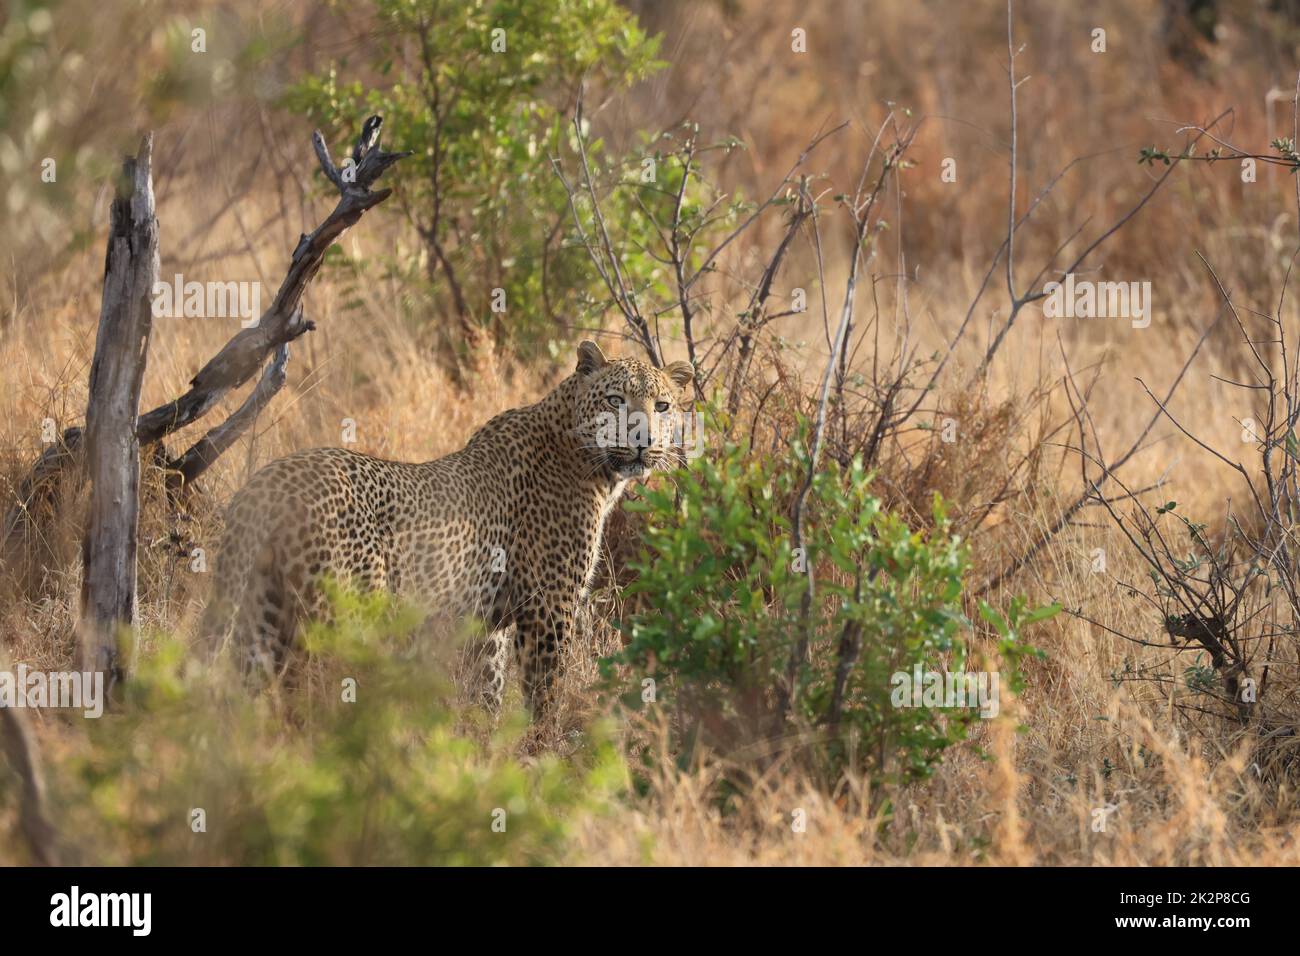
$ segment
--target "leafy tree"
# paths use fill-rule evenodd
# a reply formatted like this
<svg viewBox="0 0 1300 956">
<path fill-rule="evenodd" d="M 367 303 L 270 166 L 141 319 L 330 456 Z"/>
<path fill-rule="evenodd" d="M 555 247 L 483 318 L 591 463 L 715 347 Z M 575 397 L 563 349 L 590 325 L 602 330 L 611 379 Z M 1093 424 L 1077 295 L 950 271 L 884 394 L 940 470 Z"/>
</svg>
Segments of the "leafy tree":
<svg viewBox="0 0 1300 956">
<path fill-rule="evenodd" d="M 376 51 L 368 66 L 374 75 L 353 74 L 359 68 L 342 61 L 292 87 L 285 102 L 339 135 L 355 125 L 357 116 L 378 113 L 386 118 L 389 143 L 415 152 L 394 177 L 405 211 L 423 246 L 418 265 L 427 277 L 436 309 L 471 341 L 484 331 L 527 346 L 578 318 L 600 297 L 585 249 L 565 242 L 570 214 L 567 195 L 550 161 L 574 155 L 574 133 L 564 121 L 583 83 L 623 89 L 657 69 L 658 38 L 648 38 L 631 14 L 611 0 L 500 0 L 475 4 L 460 0 L 374 0 Z M 603 146 L 598 140 L 587 147 L 599 157 Z M 408 274 L 414 262 L 392 263 Z"/>
</svg>

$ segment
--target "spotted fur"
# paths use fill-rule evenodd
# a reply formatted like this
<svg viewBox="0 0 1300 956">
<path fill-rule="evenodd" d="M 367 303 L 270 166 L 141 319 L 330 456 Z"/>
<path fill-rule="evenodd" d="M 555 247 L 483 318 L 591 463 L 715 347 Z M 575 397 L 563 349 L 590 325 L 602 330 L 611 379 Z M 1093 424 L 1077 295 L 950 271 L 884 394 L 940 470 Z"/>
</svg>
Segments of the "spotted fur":
<svg viewBox="0 0 1300 956">
<path fill-rule="evenodd" d="M 260 470 L 230 503 L 205 630 L 232 640 L 246 669 L 276 677 L 287 666 L 301 621 L 321 611 L 320 581 L 324 575 L 357 588 L 390 590 L 448 619 L 476 618 L 488 626 L 479 686 L 485 703 L 494 710 L 501 704 L 512 625 L 527 700 L 536 715 L 549 700 L 560 651 L 593 579 L 605 521 L 630 481 L 644 479 L 655 469 L 671 466 L 682 392 L 694 374 L 688 362 L 672 363 L 661 370 L 636 359 L 608 360 L 593 342 L 580 345 L 576 371 L 536 404 L 503 412 L 478 430 L 461 450 L 425 464 L 393 462 L 338 448 L 313 449 L 276 460 Z"/>
</svg>

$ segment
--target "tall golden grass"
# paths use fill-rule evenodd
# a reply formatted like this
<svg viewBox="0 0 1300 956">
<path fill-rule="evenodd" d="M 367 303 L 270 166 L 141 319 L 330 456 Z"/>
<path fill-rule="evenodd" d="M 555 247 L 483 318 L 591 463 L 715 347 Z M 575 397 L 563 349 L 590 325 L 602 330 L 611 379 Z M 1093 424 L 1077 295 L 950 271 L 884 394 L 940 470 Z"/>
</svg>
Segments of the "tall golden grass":
<svg viewBox="0 0 1300 956">
<path fill-rule="evenodd" d="M 1181 719 L 1159 684 L 1115 682 L 1126 663 L 1178 681 L 1190 655 L 1132 646 L 1097 627 L 1063 615 L 1033 635 L 1047 659 L 1034 665 L 1025 694 L 948 756 L 932 780 L 891 791 L 887 810 L 864 816 L 866 779 L 827 794 L 794 774 L 765 782 L 723 817 L 711 796 L 724 763 L 709 759 L 683 773 L 664 766 L 649 793 L 580 823 L 566 860 L 599 864 L 1284 865 L 1300 863 L 1294 778 L 1252 769 L 1249 738 L 1221 723 Z M 738 3 L 631 3 L 647 27 L 665 32 L 665 72 L 596 115 L 595 124 L 616 143 L 688 115 L 718 137 L 733 133 L 749 145 L 724 161 L 720 181 L 749 196 L 763 195 L 823 123 L 853 123 L 813 164 L 841 189 L 852 184 L 888 105 L 923 122 L 871 274 L 883 317 L 907 310 L 918 336 L 937 349 L 953 334 L 1006 230 L 1007 140 L 1005 7 L 996 2 Z M 1081 488 L 1061 421 L 1061 349 L 1075 368 L 1099 371 L 1092 412 L 1110 449 L 1124 449 L 1152 414 L 1135 376 L 1161 394 L 1218 308 L 1214 282 L 1193 255 L 1201 251 L 1243 304 L 1269 314 L 1276 307 L 1299 228 L 1292 176 L 1260 169 L 1259 182 L 1244 185 L 1235 164 L 1189 165 L 1089 263 L 1107 277 L 1152 281 L 1156 306 L 1152 327 L 1046 321 L 1031 307 L 980 386 L 966 384 L 1007 304 L 996 284 L 932 405 L 979 427 L 921 471 L 892 460 L 896 506 L 920 505 L 935 489 L 972 514 L 999 492 L 1011 452 L 1038 454 L 1005 501 L 976 529 L 972 583 L 990 580 L 1048 528 Z M 165 38 L 188 24 L 161 3 L 138 3 L 130 22 L 149 27 L 123 36 L 115 13 L 98 4 L 68 2 L 51 28 L 65 58 L 38 102 L 0 133 L 0 165 L 29 177 L 44 149 L 127 143 L 136 128 L 154 127 L 164 274 L 260 279 L 273 288 L 299 232 L 321 218 L 325 201 L 308 187 L 307 129 L 271 105 L 277 86 L 327 59 L 365 51 L 367 23 L 359 11 L 315 6 L 259 20 L 256 3 L 196 4 L 197 15 L 238 33 L 298 37 L 275 66 L 254 76 L 198 73 L 186 95 L 145 82 L 166 59 Z M 1233 109 L 1224 135 L 1257 151 L 1290 132 L 1296 25 L 1242 0 L 1224 0 L 1218 38 L 1172 56 L 1159 4 L 1110 1 L 1086 5 L 1023 3 L 1015 14 L 1021 54 L 1019 210 L 1074 157 L 1086 157 L 1061 180 L 1017 241 L 1019 270 L 1025 276 L 1083 225 L 1069 252 L 1099 233 L 1147 189 L 1154 173 L 1136 162 L 1139 148 L 1180 144 L 1178 129 Z M 495 412 L 534 400 L 568 370 L 568 352 L 517 362 L 482 348 L 470 366 L 448 370 L 428 330 L 402 322 L 393 306 L 404 290 L 365 265 L 360 278 L 326 270 L 308 291 L 307 310 L 319 330 L 293 347 L 289 384 L 244 440 L 211 471 L 180 521 L 148 496 L 141 531 L 141 624 L 186 634 L 206 598 L 206 580 L 179 557 L 183 545 L 213 541 L 221 505 L 259 464 L 293 449 L 338 443 L 343 418 L 356 421 L 359 451 L 421 461 L 452 451 Z M 7 501 L 40 449 L 41 421 L 52 417 L 60 429 L 82 421 L 97 316 L 106 200 L 97 171 L 70 164 L 58 213 L 14 197 L 0 249 L 0 497 Z M 996 604 L 1016 592 L 1082 609 L 1103 625 L 1154 635 L 1160 623 L 1115 585 L 1145 571 L 1094 509 L 987 599 Z M 78 508 L 68 503 L 41 594 L 0 596 L 0 626 L 10 658 L 48 670 L 72 663 L 78 582 Z M 1163 423 L 1127 477 L 1139 488 L 1158 479 L 1188 513 L 1221 513 L 1228 473 Z M 1214 376 L 1236 379 L 1246 359 L 1223 328 L 1182 385 L 1173 404 L 1213 442 L 1235 443 L 1248 408 Z M 215 321 L 158 320 L 141 403 L 149 408 L 174 396 L 233 330 Z M 594 652 L 611 647 L 619 594 L 610 587 L 598 594 L 590 636 L 572 647 L 561 720 L 546 743 L 563 751 L 565 734 L 593 712 Z M 775 327 L 789 346 L 779 370 L 797 396 L 826 360 L 817 309 Z M 343 254 L 361 262 L 412 241 L 398 218 L 380 209 L 344 238 Z M 777 222 L 758 228 L 732 256 L 737 269 L 776 241 Z M 815 288 L 815 264 L 805 251 L 789 265 L 783 283 Z M 51 761 L 71 746 L 53 721 L 36 729 Z M 808 30 L 809 53 L 788 55 L 791 28 Z M 844 276 L 837 267 L 827 274 L 827 297 L 837 302 Z M 1109 574 L 1091 574 L 1089 554 L 1106 549 Z M 1108 52 L 1089 50 L 1093 28 L 1107 29 Z M 943 158 L 957 158 L 957 183 L 940 181 Z M 1092 829 L 1096 808 L 1114 805 L 1104 833 Z M 1296 694 L 1295 661 L 1274 679 Z M 791 813 L 802 809 L 808 829 L 794 833 Z M 129 52 L 135 73 L 116 69 Z M 0 860 L 22 857 L 0 843 Z"/>
</svg>

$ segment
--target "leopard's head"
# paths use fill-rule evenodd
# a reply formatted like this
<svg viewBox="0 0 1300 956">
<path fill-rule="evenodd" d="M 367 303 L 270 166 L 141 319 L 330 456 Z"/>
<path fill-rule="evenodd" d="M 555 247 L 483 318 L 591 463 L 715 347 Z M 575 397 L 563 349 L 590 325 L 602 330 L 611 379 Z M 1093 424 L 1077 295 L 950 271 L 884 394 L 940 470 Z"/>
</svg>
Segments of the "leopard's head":
<svg viewBox="0 0 1300 956">
<path fill-rule="evenodd" d="M 648 477 L 652 470 L 671 468 L 679 461 L 673 438 L 680 436 L 685 390 L 692 382 L 695 371 L 689 362 L 675 361 L 660 369 L 637 359 L 607 359 L 596 344 L 587 340 L 579 346 L 576 372 L 575 433 L 584 452 L 589 458 L 592 473 L 602 475 L 613 483 Z"/>
</svg>

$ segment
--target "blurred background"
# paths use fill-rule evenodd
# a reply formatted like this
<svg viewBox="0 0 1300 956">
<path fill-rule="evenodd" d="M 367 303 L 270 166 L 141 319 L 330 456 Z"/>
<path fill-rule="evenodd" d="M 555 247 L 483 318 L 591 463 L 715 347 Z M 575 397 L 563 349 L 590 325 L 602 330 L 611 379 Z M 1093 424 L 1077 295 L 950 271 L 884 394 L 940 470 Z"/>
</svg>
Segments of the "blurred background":
<svg viewBox="0 0 1300 956">
<path fill-rule="evenodd" d="M 721 192 L 750 201 L 766 198 L 817 132 L 849 122 L 805 164 L 829 194 L 849 190 L 889 111 L 919 126 L 871 271 L 908 280 L 872 283 L 886 311 L 903 291 L 915 333 L 941 344 L 952 337 L 1005 234 L 1008 139 L 1006 10 L 1000 3 L 827 2 L 810 5 L 730 2 L 583 4 L 533 20 L 509 48 L 530 73 L 508 92 L 473 90 L 449 109 L 436 236 L 428 163 L 403 167 L 398 200 L 348 238 L 337 269 L 309 300 L 321 328 L 290 366 L 295 389 L 329 376 L 363 387 L 378 325 L 400 323 L 415 360 L 464 356 L 467 327 L 483 327 L 497 344 L 531 364 L 551 362 L 574 331 L 607 323 L 606 309 L 580 251 L 565 247 L 567 208 L 549 163 L 585 75 L 591 128 L 613 163 L 642 155 L 656 134 L 693 121 L 703 142 L 743 144 L 708 157 L 707 177 Z M 0 192 L 9 224 L 0 240 L 6 387 L 0 410 L 3 440 L 22 443 L 39 405 L 65 424 L 78 416 L 95 315 L 110 173 L 143 130 L 154 129 L 164 277 L 260 280 L 272 291 L 298 234 L 319 219 L 328 201 L 309 151 L 311 127 L 322 124 L 340 151 L 367 110 L 388 110 L 387 143 L 428 154 L 433 140 L 413 78 L 424 54 L 402 3 L 11 3 L 0 14 Z M 1292 134 L 1298 12 L 1291 2 L 1167 0 L 1137 3 L 1019 3 L 1015 11 L 1019 104 L 1018 211 L 1073 161 L 1016 240 L 1020 275 L 1031 276 L 1057 251 L 1065 262 L 1137 202 L 1163 168 L 1137 163 L 1142 148 L 1181 149 L 1182 129 L 1228 112 L 1214 134 L 1251 153 Z M 1137 336 L 1112 321 L 1045 326 L 1036 314 L 1016 324 L 1005 375 L 1053 360 L 1059 333 L 1082 368 L 1103 359 L 1116 364 L 1120 430 L 1130 405 L 1129 373 L 1146 375 L 1157 392 L 1216 308 L 1215 284 L 1194 253 L 1203 253 L 1245 305 L 1271 313 L 1296 235 L 1294 181 L 1287 171 L 1261 166 L 1256 183 L 1243 183 L 1238 163 L 1186 164 L 1159 195 L 1087 262 L 1096 278 L 1153 282 L 1154 325 Z M 493 16 L 483 4 L 422 4 L 439 67 L 451 79 L 497 68 L 478 40 Z M 192 372 L 183 357 L 211 352 L 231 332 L 216 320 L 157 329 L 146 399 L 169 397 Z M 779 216 L 762 217 L 733 250 L 737 265 L 760 261 L 784 230 Z M 964 345 L 979 356 L 1008 303 L 996 276 Z M 811 251 L 800 243 L 782 286 L 819 288 Z M 812 311 L 776 325 L 792 342 L 807 339 Z M 833 255 L 824 278 L 838 303 L 845 259 Z M 492 317 L 490 289 L 510 292 L 510 318 Z M 806 31 L 806 53 L 792 52 L 794 29 Z M 944 182 L 941 163 L 954 159 L 955 182 Z M 723 286 L 718 309 L 744 289 Z M 55 162 L 55 182 L 41 177 L 47 158 Z M 502 23 L 524 8 L 505 4 Z"/>
</svg>

